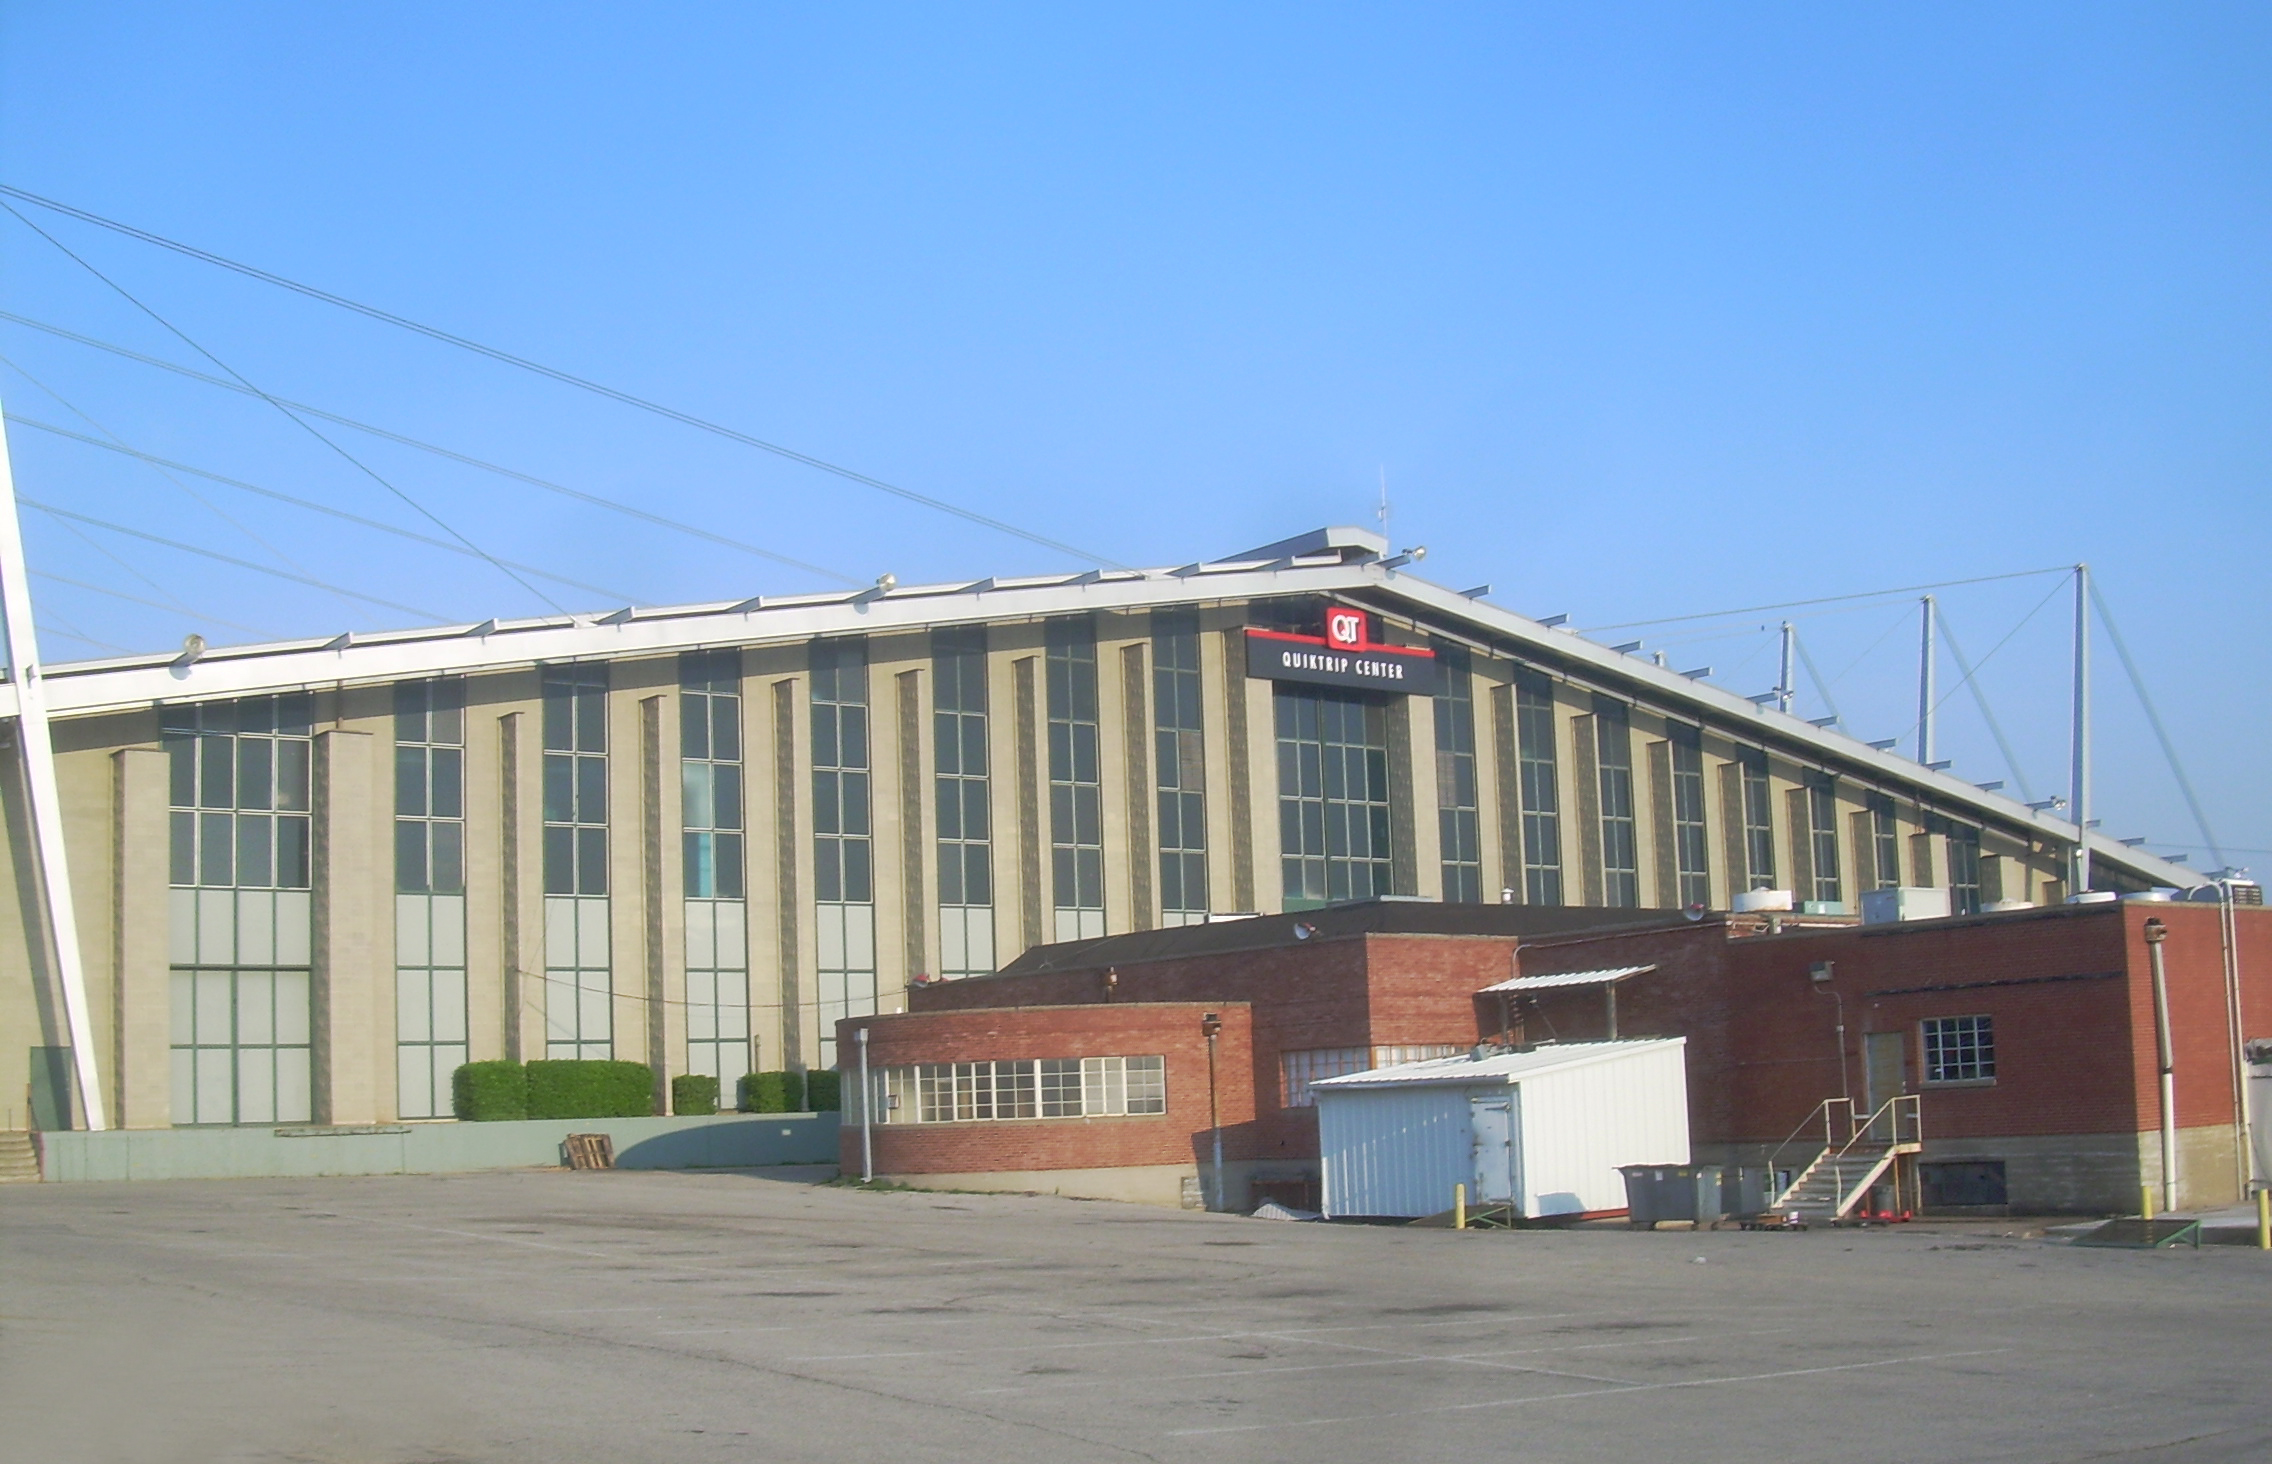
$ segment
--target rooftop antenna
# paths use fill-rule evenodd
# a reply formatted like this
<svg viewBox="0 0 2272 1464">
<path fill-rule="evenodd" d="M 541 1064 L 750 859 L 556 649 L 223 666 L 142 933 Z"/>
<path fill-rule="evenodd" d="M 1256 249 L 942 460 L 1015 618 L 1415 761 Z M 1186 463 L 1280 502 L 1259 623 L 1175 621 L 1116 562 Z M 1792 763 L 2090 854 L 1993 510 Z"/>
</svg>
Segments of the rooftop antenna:
<svg viewBox="0 0 2272 1464">
<path fill-rule="evenodd" d="M 63 1003 L 81 1112 L 88 1130 L 103 1130 L 109 1126 L 98 1071 L 72 890 L 67 869 L 58 784 L 48 721 L 15 491 L 4 427 L 0 427 L 0 602 L 8 679 L 16 698 L 16 728 L 41 899 Z"/>
<path fill-rule="evenodd" d="M 1917 762 L 1928 765 L 1935 761 L 1935 645 L 1937 601 L 1929 594 L 1921 597 L 1920 681 Z"/>
</svg>

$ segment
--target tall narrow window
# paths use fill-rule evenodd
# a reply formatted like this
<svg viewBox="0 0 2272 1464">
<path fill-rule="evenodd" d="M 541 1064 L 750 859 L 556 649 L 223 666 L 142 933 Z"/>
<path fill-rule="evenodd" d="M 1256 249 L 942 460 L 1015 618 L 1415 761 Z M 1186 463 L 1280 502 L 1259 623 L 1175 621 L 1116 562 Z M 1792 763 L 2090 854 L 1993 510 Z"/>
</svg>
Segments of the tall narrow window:
<svg viewBox="0 0 2272 1464">
<path fill-rule="evenodd" d="M 1559 832 L 1556 739 L 1552 684 L 1542 676 L 1526 672 L 1517 674 L 1514 690 L 1518 745 L 1525 896 L 1528 904 L 1559 905 L 1563 903 Z"/>
<path fill-rule="evenodd" d="M 1871 793 L 1868 798 L 1869 830 L 1873 848 L 1874 879 L 1876 888 L 1890 888 L 1900 885 L 1900 847 L 1894 802 L 1890 796 L 1882 793 Z"/>
<path fill-rule="evenodd" d="M 1440 643 L 1435 647 L 1441 688 L 1433 700 L 1443 898 L 1446 902 L 1474 903 L 1482 901 L 1481 838 L 1476 762 L 1475 724 L 1469 656 L 1463 648 Z"/>
<path fill-rule="evenodd" d="M 1671 806 L 1678 900 L 1683 907 L 1710 905 L 1709 848 L 1705 818 L 1706 798 L 1700 728 L 1672 723 L 1668 727 L 1672 792 Z"/>
<path fill-rule="evenodd" d="M 1740 773 L 1747 889 L 1775 888 L 1776 873 L 1771 794 L 1767 758 L 1763 749 L 1739 748 L 1737 752 Z"/>
<path fill-rule="evenodd" d="M 1597 696 L 1594 720 L 1599 773 L 1604 901 L 1611 907 L 1639 906 L 1638 845 L 1636 827 L 1629 711 L 1624 703 Z"/>
<path fill-rule="evenodd" d="M 1843 898 L 1836 820 L 1836 782 L 1827 774 L 1809 773 L 1806 786 L 1813 887 L 1808 897 L 1815 901 L 1839 903 Z"/>
<path fill-rule="evenodd" d="M 942 976 L 953 978 L 991 973 L 995 966 L 992 886 L 989 719 L 986 628 L 979 626 L 935 630 L 932 635 L 938 884 Z"/>
<path fill-rule="evenodd" d="M 1196 614 L 1184 611 L 1155 611 L 1151 621 L 1152 634 L 1157 820 L 1162 924 L 1170 926 L 1203 923 L 1209 908 L 1202 691 L 1199 628 Z"/>
<path fill-rule="evenodd" d="M 310 697 L 294 694 L 163 709 L 164 742 L 171 764 L 170 931 L 172 1113 L 179 1126 L 305 1122 L 311 1117 Z"/>
<path fill-rule="evenodd" d="M 464 803 L 465 684 L 460 678 L 396 683 L 394 690 L 395 757 L 397 1116 L 408 1119 L 448 1117 L 452 1113 L 451 1076 L 468 1058 L 465 958 Z"/>
<path fill-rule="evenodd" d="M 1392 871 L 1387 712 L 1381 704 L 1353 695 L 1280 683 L 1274 693 L 1279 766 L 1283 899 L 1288 910 L 1373 898 L 1392 892 Z"/>
<path fill-rule="evenodd" d="M 603 663 L 546 666 L 543 670 L 545 962 L 546 1055 L 563 1059 L 605 1059 L 613 1056 L 609 883 L 607 666 Z"/>
<path fill-rule="evenodd" d="M 1957 915 L 1978 914 L 1982 903 L 1982 882 L 1980 832 L 1976 827 L 1951 823 L 1946 826 L 1947 851 L 1951 913 Z"/>
<path fill-rule="evenodd" d="M 874 924 L 867 655 L 864 640 L 847 638 L 815 643 L 812 654 L 812 721 L 816 895 L 818 923 L 818 997 L 822 1067 L 834 1066 L 836 1021 L 876 1012 L 878 995 Z"/>
<path fill-rule="evenodd" d="M 686 986 L 686 1072 L 717 1077 L 724 1092 L 751 1066 L 742 743 L 741 667 L 738 651 L 690 652 L 680 659 L 681 784 Z"/>
<path fill-rule="evenodd" d="M 1085 618 L 1050 621 L 1047 628 L 1047 697 L 1053 897 L 1058 941 L 1097 937 L 1105 933 L 1097 665 L 1093 622 Z"/>
</svg>

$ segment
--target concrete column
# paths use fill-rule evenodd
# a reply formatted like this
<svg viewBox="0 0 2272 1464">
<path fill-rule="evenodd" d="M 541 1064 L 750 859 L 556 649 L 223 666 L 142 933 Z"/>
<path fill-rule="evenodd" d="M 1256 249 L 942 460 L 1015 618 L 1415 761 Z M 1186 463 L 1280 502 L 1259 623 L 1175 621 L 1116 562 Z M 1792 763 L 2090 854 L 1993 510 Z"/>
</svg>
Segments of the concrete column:
<svg viewBox="0 0 2272 1464">
<path fill-rule="evenodd" d="M 378 1064 L 391 1050 L 392 1020 L 380 1023 L 380 994 L 391 988 L 391 970 L 383 982 L 377 963 L 391 943 L 379 939 L 383 874 L 373 857 L 370 833 L 383 816 L 376 762 L 377 740 L 368 733 L 333 728 L 315 737 L 313 932 L 313 1077 L 315 1120 L 320 1123 L 349 1124 L 375 1122 L 379 1116 Z"/>
<path fill-rule="evenodd" d="M 666 762 L 676 773 L 676 752 L 666 758 L 666 747 L 677 748 L 675 735 L 665 744 L 665 696 L 641 697 L 638 707 L 639 818 L 637 823 L 641 897 L 638 910 L 644 991 L 645 1060 L 654 1074 L 655 1113 L 670 1113 L 669 1079 L 675 1070 L 671 1055 L 684 1052 L 684 946 L 679 947 L 677 1003 L 672 1002 L 666 939 L 676 925 L 683 940 L 683 922 L 665 918 L 665 909 L 682 907 L 682 899 L 666 899 L 664 844 L 676 842 L 676 818 L 666 830 L 666 794 L 677 792 L 677 778 L 665 779 Z M 677 896 L 682 885 L 669 891 Z"/>
<path fill-rule="evenodd" d="M 167 754 L 148 748 L 126 748 L 112 753 L 115 895 L 113 903 L 114 1121 L 121 1128 L 162 1128 L 171 1126 L 168 818 L 169 774 Z"/>
</svg>

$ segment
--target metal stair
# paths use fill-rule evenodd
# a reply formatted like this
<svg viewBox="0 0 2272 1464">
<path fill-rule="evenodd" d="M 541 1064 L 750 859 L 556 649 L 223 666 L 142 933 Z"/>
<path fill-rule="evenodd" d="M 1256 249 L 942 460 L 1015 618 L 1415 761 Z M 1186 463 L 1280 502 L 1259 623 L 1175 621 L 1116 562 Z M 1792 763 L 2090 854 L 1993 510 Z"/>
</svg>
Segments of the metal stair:
<svg viewBox="0 0 2272 1464">
<path fill-rule="evenodd" d="M 32 1134 L 25 1131 L 0 1131 L 0 1183 L 39 1182 L 42 1177 L 38 1155 Z"/>
<path fill-rule="evenodd" d="M 1833 1224 L 1845 1220 L 1902 1157 L 1922 1151 L 1920 1105 L 1917 1095 L 1899 1095 L 1889 1100 L 1864 1121 L 1858 1119 L 1851 1099 L 1827 1099 L 1777 1152 L 1778 1157 L 1821 1119 L 1823 1146 L 1768 1207 L 1774 1214 L 1806 1222 Z"/>
</svg>

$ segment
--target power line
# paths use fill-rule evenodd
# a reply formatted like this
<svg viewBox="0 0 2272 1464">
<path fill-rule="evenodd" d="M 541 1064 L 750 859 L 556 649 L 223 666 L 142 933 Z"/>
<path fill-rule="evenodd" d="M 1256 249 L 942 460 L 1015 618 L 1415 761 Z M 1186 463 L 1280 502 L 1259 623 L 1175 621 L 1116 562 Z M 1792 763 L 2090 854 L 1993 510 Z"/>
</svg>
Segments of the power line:
<svg viewBox="0 0 2272 1464">
<path fill-rule="evenodd" d="M 19 496 L 19 503 L 60 519 L 70 520 L 232 565 L 239 568 L 342 595 L 445 625 L 453 622 L 447 617 L 428 611 L 330 584 L 312 577 L 280 570 L 208 549 L 174 540 Z"/>
<path fill-rule="evenodd" d="M 2147 690 L 2143 678 L 2122 637 L 2104 597 L 2092 582 L 2090 595 L 2166 757 L 2182 793 L 2211 852 L 2221 866 L 2227 862 L 2180 760 L 2177 751 Z"/>
<path fill-rule="evenodd" d="M 550 607 L 565 614 L 566 609 L 406 493 L 274 397 L 265 392 L 89 262 L 6 203 L 0 201 L 0 207 L 178 339 L 254 393 L 333 452 Z"/>
<path fill-rule="evenodd" d="M 1946 610 L 1942 607 L 1935 616 L 1935 623 L 1963 674 L 1961 684 L 1970 688 L 1974 699 L 2011 773 L 2020 786 L 2024 801 L 2035 802 L 2035 796 L 2013 748 L 1988 702 L 1984 688 L 1954 635 Z"/>
<path fill-rule="evenodd" d="M 865 586 L 867 581 L 605 497 L 570 487 L 330 411 L 286 398 L 277 398 L 293 410 L 417 450 L 726 547 L 851 587 Z M 32 318 L 0 310 L 0 319 L 235 393 L 258 396 L 235 382 Z"/>
<path fill-rule="evenodd" d="M 8 411 L 6 421 L 142 461 L 164 469 L 190 474 L 227 486 L 348 522 L 361 527 L 461 555 L 488 558 L 448 541 L 367 518 L 323 504 L 143 452 L 121 442 L 109 442 Z M 620 592 L 578 581 L 537 567 L 499 560 L 495 562 L 619 603 L 631 599 Z"/>
<path fill-rule="evenodd" d="M 189 615 L 193 620 L 226 627 L 258 636 L 272 637 L 273 632 L 195 611 L 179 604 L 168 604 L 133 595 L 111 588 L 59 575 L 43 570 L 31 570 L 31 576 L 150 608 Z"/>
<path fill-rule="evenodd" d="M 621 390 L 199 248 L 2 183 L 1 194 L 236 273 L 629 406 L 1056 551 L 1106 568 L 1127 569 L 1126 565 L 977 512 Z"/>
<path fill-rule="evenodd" d="M 1771 611 L 1878 598 L 1894 595 L 2033 577 L 2048 574 L 2068 574 L 2071 568 L 2062 566 L 2042 569 L 1989 575 L 1925 584 L 1716 611 L 1586 627 L 1583 634 L 1728 617 Z M 10 191 L 0 185 L 0 192 Z"/>
<path fill-rule="evenodd" d="M 1842 724 L 1844 719 L 1832 695 L 1830 688 L 1794 627 L 1792 634 L 1794 647 L 1806 671 L 1815 684 L 1819 695 L 1837 723 Z"/>
</svg>

